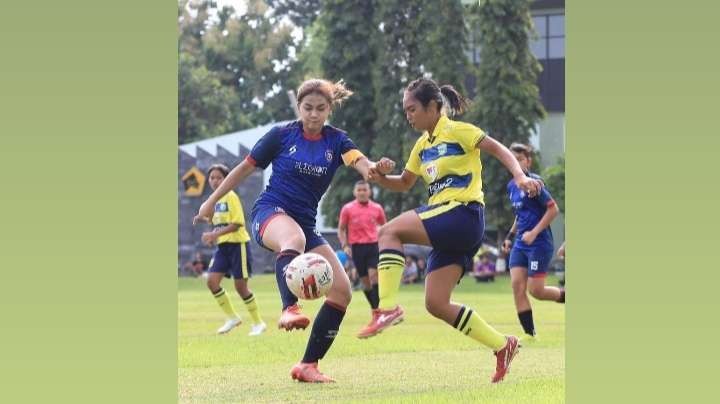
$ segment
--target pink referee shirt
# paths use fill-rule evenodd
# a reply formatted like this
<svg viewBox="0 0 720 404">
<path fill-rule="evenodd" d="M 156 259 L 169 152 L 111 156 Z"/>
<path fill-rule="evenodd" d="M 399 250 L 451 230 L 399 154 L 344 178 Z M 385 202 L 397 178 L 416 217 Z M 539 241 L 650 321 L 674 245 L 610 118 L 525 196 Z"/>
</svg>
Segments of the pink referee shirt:
<svg viewBox="0 0 720 404">
<path fill-rule="evenodd" d="M 377 226 L 387 223 L 383 207 L 380 204 L 370 201 L 366 204 L 362 204 L 356 201 L 353 201 L 343 206 L 340 213 L 339 221 L 341 225 L 346 223 L 348 230 L 348 244 L 361 244 L 376 243 L 378 240 Z"/>
</svg>

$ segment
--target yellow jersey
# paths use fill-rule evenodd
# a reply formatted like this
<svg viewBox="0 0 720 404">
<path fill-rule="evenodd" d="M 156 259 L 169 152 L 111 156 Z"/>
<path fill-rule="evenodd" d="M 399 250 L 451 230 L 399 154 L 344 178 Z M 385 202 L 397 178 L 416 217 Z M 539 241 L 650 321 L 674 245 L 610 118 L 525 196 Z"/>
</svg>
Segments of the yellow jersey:
<svg viewBox="0 0 720 404">
<path fill-rule="evenodd" d="M 486 135 L 480 128 L 468 123 L 450 120 L 447 116 L 442 115 L 435 127 L 431 136 L 427 131 L 422 134 L 415 144 L 411 152 L 405 169 L 422 178 L 428 186 L 429 206 L 449 201 L 468 202 L 476 201 L 484 204 L 484 196 L 482 190 L 480 151 L 476 146 Z"/>
<path fill-rule="evenodd" d="M 221 227 L 234 223 L 240 225 L 237 231 L 220 236 L 217 240 L 217 243 L 231 242 L 240 243 L 248 242 L 250 238 L 245 227 L 244 212 L 239 197 L 235 192 L 231 190 L 218 201 L 215 205 L 214 213 L 212 219 L 212 224 L 214 228 Z"/>
</svg>

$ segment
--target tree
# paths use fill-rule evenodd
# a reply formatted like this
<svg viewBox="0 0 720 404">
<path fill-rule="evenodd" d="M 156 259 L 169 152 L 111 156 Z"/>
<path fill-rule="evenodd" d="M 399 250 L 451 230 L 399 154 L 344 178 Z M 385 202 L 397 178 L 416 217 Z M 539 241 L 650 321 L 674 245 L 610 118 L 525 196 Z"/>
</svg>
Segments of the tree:
<svg viewBox="0 0 720 404">
<path fill-rule="evenodd" d="M 375 2 L 327 0 L 319 17 L 312 26 L 314 38 L 319 47 L 304 50 L 301 59 L 308 61 L 307 68 L 313 69 L 313 56 L 325 46 L 321 57 L 323 74 L 330 79 L 343 78 L 356 93 L 343 108 L 335 112 L 331 119 L 333 124 L 347 130 L 360 149 L 376 159 L 382 156 L 391 157 L 401 170 L 418 136 L 407 124 L 401 104 L 402 90 L 409 82 L 425 74 L 443 83 L 451 83 L 462 92 L 468 64 L 464 51 L 467 46 L 467 30 L 463 22 L 463 7 L 455 0 L 444 0 L 429 3 L 418 0 L 380 1 Z M 333 226 L 336 222 L 338 209 L 352 197 L 352 189 L 357 175 L 350 171 L 340 171 L 323 202 L 323 210 L 326 214 L 326 223 Z M 380 189 L 376 199 L 383 204 L 390 217 L 427 202 L 427 192 L 421 181 L 407 195 Z"/>
<path fill-rule="evenodd" d="M 303 78 L 308 77 L 320 78 L 325 77 L 322 60 L 327 48 L 327 31 L 323 19 L 316 19 L 315 22 L 305 29 L 303 33 L 304 39 L 297 57 L 299 66 L 297 70 L 300 76 L 298 82 L 301 82 Z"/>
<path fill-rule="evenodd" d="M 268 16 L 268 6 L 263 0 L 248 0 L 246 12 L 242 15 L 232 14 L 224 23 L 214 24 L 209 27 L 203 39 L 207 68 L 220 74 L 224 85 L 235 89 L 238 95 L 239 104 L 235 105 L 236 115 L 246 115 L 253 125 L 292 118 L 294 113 L 284 90 L 298 85 L 293 79 L 293 64 L 288 51 L 295 43 L 291 35 L 292 27 L 286 24 L 281 24 L 277 16 Z M 236 119 L 234 130 L 243 129 L 241 119 Z"/>
<path fill-rule="evenodd" d="M 564 157 L 559 157 L 556 165 L 547 167 L 543 172 L 543 179 L 548 190 L 555 200 L 561 212 L 565 212 L 565 161 Z"/>
<path fill-rule="evenodd" d="M 237 96 L 231 89 L 222 85 L 219 74 L 209 71 L 190 54 L 180 54 L 178 89 L 178 143 L 182 144 L 228 132 L 233 128 L 234 119 L 232 106 L 237 104 Z M 249 122 L 244 123 L 249 126 Z"/>
<path fill-rule="evenodd" d="M 452 84 L 460 93 L 465 93 L 464 83 L 469 70 L 469 62 L 465 53 L 468 47 L 468 31 L 465 21 L 465 8 L 456 0 L 439 0 L 424 3 L 420 16 L 421 20 L 420 25 L 422 32 L 418 49 L 419 55 L 419 60 L 422 64 L 421 69 L 429 75 L 441 85 L 446 84 Z"/>
<path fill-rule="evenodd" d="M 533 31 L 530 13 L 530 0 L 480 0 L 479 5 L 472 8 L 477 17 L 472 22 L 480 34 L 480 61 L 477 77 L 477 97 L 470 117 L 490 135 L 505 145 L 515 142 L 528 143 L 530 135 L 539 121 L 544 118 L 545 112 L 539 98 L 539 92 L 536 81 L 542 68 L 529 49 L 529 37 Z M 482 155 L 483 177 L 486 207 L 486 221 L 489 229 L 497 229 L 499 235 L 512 224 L 513 216 L 506 194 L 506 184 L 511 178 L 508 172 L 496 158 Z"/>
<path fill-rule="evenodd" d="M 376 56 L 372 43 L 375 37 L 372 27 L 366 22 L 374 20 L 374 2 L 365 0 L 326 0 L 319 22 L 324 28 L 323 33 L 328 42 L 321 57 L 321 66 L 326 79 L 335 81 L 341 78 L 354 93 L 341 108 L 336 109 L 330 117 L 331 124 L 346 131 L 361 151 L 368 154 L 374 141 L 373 125 L 377 117 L 372 106 L 374 97 L 372 83 L 373 79 L 371 66 L 374 64 Z M 351 200 L 354 183 L 360 178 L 354 170 L 339 170 L 336 174 L 330 189 L 323 199 L 322 206 L 327 224 L 334 227 L 337 223 L 339 211 L 343 204 Z"/>
<path fill-rule="evenodd" d="M 428 2 L 412 0 L 382 2 L 378 8 L 377 23 L 380 27 L 375 79 L 375 107 L 378 118 L 375 124 L 376 137 L 373 152 L 375 157 L 386 156 L 396 161 L 401 171 L 419 135 L 407 124 L 401 102 L 403 90 L 412 80 L 428 75 L 440 84 L 450 84 L 464 93 L 464 82 L 469 65 L 465 51 L 467 47 L 467 29 L 464 22 L 464 9 L 457 0 L 444 0 Z M 427 202 L 428 197 L 425 185 L 420 179 L 409 193 L 403 194 L 382 190 L 378 198 L 391 217 Z"/>
<path fill-rule="evenodd" d="M 247 0 L 247 11 L 239 16 L 231 6 L 218 10 L 214 1 L 179 2 L 179 75 L 178 136 L 181 143 L 218 135 L 270 122 L 292 118 L 294 113 L 286 94 L 287 90 L 298 85 L 297 62 L 290 53 L 297 44 L 291 34 L 293 27 L 280 22 L 280 17 L 269 14 L 267 4 L 261 0 Z"/>
<path fill-rule="evenodd" d="M 376 25 L 380 27 L 377 64 L 374 70 L 374 81 L 375 91 L 374 108 L 378 114 L 373 128 L 377 135 L 374 142 L 372 154 L 377 157 L 386 156 L 396 161 L 398 169 L 402 170 L 413 146 L 417 139 L 417 135 L 407 122 L 402 107 L 402 91 L 411 81 L 421 76 L 425 72 L 420 57 L 421 45 L 424 40 L 423 22 L 427 21 L 423 15 L 423 0 L 399 0 L 391 2 L 383 2 L 379 5 L 376 18 Z M 416 207 L 427 201 L 427 190 L 421 185 L 422 181 L 418 181 L 413 189 L 404 194 L 383 189 L 379 190 L 378 199 L 385 208 L 388 217 L 394 217 L 406 210 Z"/>
<path fill-rule="evenodd" d="M 276 15 L 286 16 L 296 25 L 303 28 L 309 27 L 311 25 L 316 21 L 322 8 L 322 0 L 267 0 L 268 5 L 273 8 Z"/>
<path fill-rule="evenodd" d="M 206 68 L 203 46 L 203 39 L 211 12 L 211 5 L 207 2 L 196 2 L 180 1 L 178 5 L 179 38 L 178 43 L 179 58 L 178 81 L 178 142 L 182 144 L 222 133 L 232 128 L 233 113 L 230 107 L 236 103 L 236 93 L 230 88 L 224 88 L 220 76 Z"/>
</svg>

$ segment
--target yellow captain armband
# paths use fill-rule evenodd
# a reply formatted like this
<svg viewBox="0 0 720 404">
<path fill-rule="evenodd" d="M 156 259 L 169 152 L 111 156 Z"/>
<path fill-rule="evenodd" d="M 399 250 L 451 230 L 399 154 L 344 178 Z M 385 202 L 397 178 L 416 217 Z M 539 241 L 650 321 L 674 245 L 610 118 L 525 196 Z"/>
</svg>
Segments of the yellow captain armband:
<svg viewBox="0 0 720 404">
<path fill-rule="evenodd" d="M 365 157 L 363 153 L 356 149 L 352 149 L 342 155 L 342 157 L 343 161 L 346 166 L 351 166 L 355 164 L 358 160 Z"/>
</svg>

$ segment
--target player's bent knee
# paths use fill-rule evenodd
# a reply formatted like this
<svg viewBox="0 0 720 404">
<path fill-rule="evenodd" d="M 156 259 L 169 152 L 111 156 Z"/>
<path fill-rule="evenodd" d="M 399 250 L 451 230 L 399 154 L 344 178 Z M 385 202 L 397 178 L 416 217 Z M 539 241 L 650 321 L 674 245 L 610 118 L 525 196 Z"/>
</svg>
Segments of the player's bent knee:
<svg viewBox="0 0 720 404">
<path fill-rule="evenodd" d="M 247 288 L 247 284 L 236 284 L 236 290 L 242 297 L 246 297 L 251 293 L 248 287 Z"/>
<path fill-rule="evenodd" d="M 525 293 L 526 287 L 526 283 L 521 281 L 514 281 L 510 283 L 512 284 L 511 285 L 514 293 L 518 294 L 519 293 Z"/>
<path fill-rule="evenodd" d="M 541 299 L 543 297 L 544 291 L 544 285 L 532 285 L 530 286 L 528 292 L 529 290 L 530 295 L 537 299 Z"/>
<path fill-rule="evenodd" d="M 434 299 L 430 299 L 426 298 L 425 303 L 426 310 L 432 315 L 437 318 L 441 318 L 443 309 L 446 303 L 441 302 Z"/>
<path fill-rule="evenodd" d="M 349 305 L 352 299 L 352 292 L 350 287 L 340 286 L 333 285 L 332 289 L 331 289 L 326 298 L 336 304 L 346 307 Z"/>
<path fill-rule="evenodd" d="M 301 252 L 305 251 L 306 239 L 303 233 L 297 233 L 288 236 L 282 244 L 282 249 L 293 249 L 297 251 Z"/>
<path fill-rule="evenodd" d="M 220 283 L 221 282 L 210 279 L 208 279 L 206 283 L 206 284 L 208 288 L 211 292 L 216 293 L 220 288 Z"/>
<path fill-rule="evenodd" d="M 378 231 L 378 237 L 379 239 L 384 238 L 394 238 L 394 229 L 393 229 L 391 224 L 389 223 L 385 223 L 387 224 L 382 225 Z"/>
</svg>

